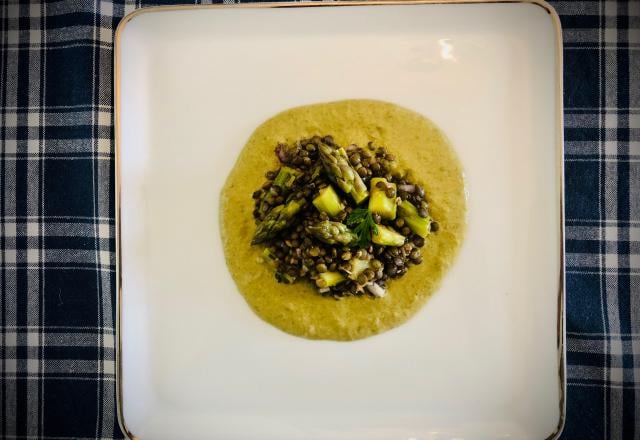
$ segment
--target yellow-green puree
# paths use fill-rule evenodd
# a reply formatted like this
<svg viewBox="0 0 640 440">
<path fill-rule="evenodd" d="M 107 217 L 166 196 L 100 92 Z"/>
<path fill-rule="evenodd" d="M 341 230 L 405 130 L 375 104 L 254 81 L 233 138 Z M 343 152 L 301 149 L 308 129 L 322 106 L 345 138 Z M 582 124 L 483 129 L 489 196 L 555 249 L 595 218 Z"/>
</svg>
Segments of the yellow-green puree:
<svg viewBox="0 0 640 440">
<path fill-rule="evenodd" d="M 313 339 L 350 340 L 368 337 L 399 325 L 415 314 L 437 288 L 443 276 L 452 263 L 463 239 L 466 209 L 462 168 L 445 135 L 429 120 L 417 113 L 390 103 L 370 100 L 347 100 L 294 108 L 280 113 L 259 126 L 248 140 L 226 182 L 221 194 L 221 230 L 227 264 L 234 280 L 249 305 L 262 319 L 291 334 Z M 369 141 L 385 146 L 425 189 L 431 215 L 440 225 L 438 232 L 430 234 L 422 251 L 423 263 L 410 268 L 403 278 L 388 281 L 388 294 L 380 299 L 368 295 L 346 297 L 339 300 L 321 296 L 309 282 L 301 281 L 291 284 L 281 284 L 276 281 L 271 267 L 261 262 L 263 246 L 250 244 L 255 228 L 251 195 L 264 181 L 264 173 L 279 166 L 273 148 L 280 142 L 291 143 L 299 139 L 331 133 L 337 143 L 345 147 L 353 143 L 365 147 Z"/>
</svg>

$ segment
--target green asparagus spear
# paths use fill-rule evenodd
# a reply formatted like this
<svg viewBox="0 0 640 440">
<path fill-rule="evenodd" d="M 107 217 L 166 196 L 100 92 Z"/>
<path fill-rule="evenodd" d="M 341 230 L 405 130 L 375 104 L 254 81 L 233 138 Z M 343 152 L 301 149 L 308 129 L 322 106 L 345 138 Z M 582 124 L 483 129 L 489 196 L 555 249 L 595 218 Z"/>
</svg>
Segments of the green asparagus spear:
<svg viewBox="0 0 640 440">
<path fill-rule="evenodd" d="M 296 215 L 304 205 L 304 200 L 291 200 L 285 204 L 274 207 L 264 219 L 257 227 L 253 238 L 251 244 L 257 244 L 271 238 L 280 231 L 291 225 L 295 219 Z"/>
<path fill-rule="evenodd" d="M 328 186 L 320 190 L 318 196 L 314 198 L 312 203 L 319 211 L 327 213 L 329 216 L 334 217 L 344 210 L 345 208 L 340 199 L 331 185 Z"/>
<path fill-rule="evenodd" d="M 396 186 L 394 183 L 390 183 L 384 178 L 371 178 L 371 195 L 369 201 L 369 211 L 379 214 L 383 219 L 394 220 L 396 216 Z"/>
<path fill-rule="evenodd" d="M 306 228 L 307 232 L 311 234 L 320 240 L 328 244 L 340 244 L 348 246 L 356 243 L 358 238 L 347 226 L 339 222 L 327 221 L 319 222 Z"/>
<path fill-rule="evenodd" d="M 422 217 L 420 216 L 417 208 L 410 202 L 405 200 L 398 206 L 398 213 L 401 218 L 403 218 L 406 223 L 413 232 L 425 239 L 429 235 L 431 219 L 430 217 Z"/>
<path fill-rule="evenodd" d="M 301 176 L 302 172 L 283 165 L 280 169 L 269 190 L 265 191 L 260 204 L 260 209 L 264 212 L 268 211 L 274 204 L 278 196 L 286 196 L 289 192 L 295 180 Z"/>
<path fill-rule="evenodd" d="M 403 245 L 405 241 L 405 237 L 391 228 L 383 225 L 378 225 L 376 233 L 372 234 L 372 241 L 377 244 L 381 245 L 398 247 Z"/>
<path fill-rule="evenodd" d="M 343 191 L 351 196 L 358 204 L 365 200 L 368 196 L 367 188 L 363 181 L 356 171 L 351 165 L 345 151 L 342 147 L 334 146 L 330 146 L 320 142 L 319 151 L 319 156 L 329 176 Z"/>
</svg>

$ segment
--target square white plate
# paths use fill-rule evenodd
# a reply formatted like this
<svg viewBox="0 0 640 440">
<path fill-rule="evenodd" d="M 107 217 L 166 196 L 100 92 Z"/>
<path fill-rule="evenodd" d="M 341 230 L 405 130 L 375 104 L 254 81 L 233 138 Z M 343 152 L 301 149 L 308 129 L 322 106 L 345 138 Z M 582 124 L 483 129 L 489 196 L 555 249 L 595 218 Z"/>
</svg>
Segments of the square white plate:
<svg viewBox="0 0 640 440">
<path fill-rule="evenodd" d="M 405 439 L 544 439 L 559 431 L 563 415 L 562 171 L 561 56 L 558 17 L 546 4 L 526 3 L 412 4 L 342 6 L 334 3 L 311 7 L 176 8 L 143 10 L 124 19 L 117 33 L 116 67 L 119 241 L 119 356 L 118 363 L 119 417 L 128 433 L 142 439 Z M 263 322 L 248 308 L 226 269 L 218 228 L 218 194 L 241 148 L 255 127 L 281 110 L 300 105 L 349 98 L 371 98 L 394 102 L 424 114 L 445 130 L 461 158 L 468 182 L 468 234 L 458 259 L 437 293 L 413 319 L 396 329 L 368 339 L 346 343 L 307 340 L 290 336 Z"/>
</svg>

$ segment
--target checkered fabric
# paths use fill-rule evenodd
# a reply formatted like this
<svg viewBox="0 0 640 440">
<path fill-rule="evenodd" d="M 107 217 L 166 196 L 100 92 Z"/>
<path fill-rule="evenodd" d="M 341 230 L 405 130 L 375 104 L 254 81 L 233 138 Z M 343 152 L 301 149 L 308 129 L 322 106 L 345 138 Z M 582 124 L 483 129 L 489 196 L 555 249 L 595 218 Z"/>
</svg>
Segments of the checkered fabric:
<svg viewBox="0 0 640 440">
<path fill-rule="evenodd" d="M 112 72 L 114 28 L 124 14 L 151 3 L 97 0 L 30 2 L 0 1 L 0 376 L 0 437 L 10 439 L 44 439 L 122 438 L 115 415 L 115 374 L 114 331 L 115 311 L 113 101 Z M 564 27 L 565 84 L 567 307 L 567 420 L 563 439 L 640 439 L 640 83 L 640 2 L 603 1 L 553 1 Z"/>
<path fill-rule="evenodd" d="M 565 141 L 567 350 L 568 410 L 564 439 L 640 439 L 640 1 L 629 2 L 554 2 L 564 27 Z"/>
</svg>

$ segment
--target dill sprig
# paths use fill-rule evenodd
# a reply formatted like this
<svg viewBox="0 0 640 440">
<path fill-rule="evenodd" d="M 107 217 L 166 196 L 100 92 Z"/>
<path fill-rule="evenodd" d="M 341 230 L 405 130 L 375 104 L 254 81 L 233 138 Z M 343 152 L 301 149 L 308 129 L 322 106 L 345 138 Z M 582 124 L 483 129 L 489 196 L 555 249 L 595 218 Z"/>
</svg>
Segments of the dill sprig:
<svg viewBox="0 0 640 440">
<path fill-rule="evenodd" d="M 370 211 L 365 208 L 357 208 L 347 217 L 346 224 L 353 229 L 353 232 L 357 235 L 358 239 L 357 243 L 360 248 L 366 247 L 370 242 L 372 233 L 377 235 L 377 226 L 373 219 Z"/>
</svg>

